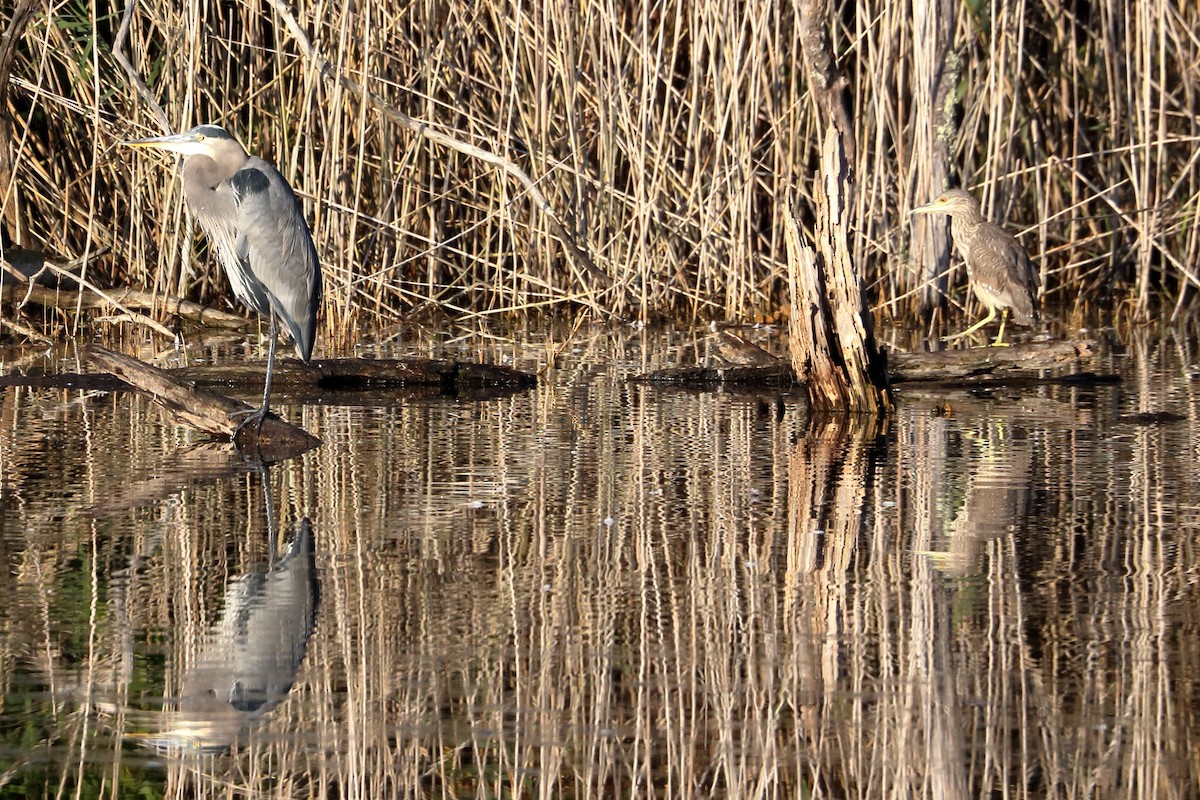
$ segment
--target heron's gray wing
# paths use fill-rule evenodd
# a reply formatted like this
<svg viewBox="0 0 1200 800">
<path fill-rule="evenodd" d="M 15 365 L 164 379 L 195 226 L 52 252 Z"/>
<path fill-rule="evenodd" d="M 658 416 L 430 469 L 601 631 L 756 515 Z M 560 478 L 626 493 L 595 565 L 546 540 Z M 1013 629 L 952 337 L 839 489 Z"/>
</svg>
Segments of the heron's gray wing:
<svg viewBox="0 0 1200 800">
<path fill-rule="evenodd" d="M 265 293 L 248 269 L 246 261 L 247 255 L 238 227 L 238 201 L 236 193 L 228 180 L 221 180 L 214 187 L 212 174 L 196 159 L 189 159 L 184 166 L 184 188 L 190 210 L 208 237 L 210 245 L 225 271 L 235 295 L 240 301 L 261 314 L 270 313 L 271 307 Z"/>
<path fill-rule="evenodd" d="M 245 254 L 252 275 L 265 291 L 272 309 L 291 335 L 301 358 L 307 362 L 311 356 L 321 295 L 321 273 L 316 253 L 300 202 L 283 176 L 273 166 L 261 159 L 252 156 L 245 166 L 229 180 L 237 201 L 239 250 Z"/>
</svg>

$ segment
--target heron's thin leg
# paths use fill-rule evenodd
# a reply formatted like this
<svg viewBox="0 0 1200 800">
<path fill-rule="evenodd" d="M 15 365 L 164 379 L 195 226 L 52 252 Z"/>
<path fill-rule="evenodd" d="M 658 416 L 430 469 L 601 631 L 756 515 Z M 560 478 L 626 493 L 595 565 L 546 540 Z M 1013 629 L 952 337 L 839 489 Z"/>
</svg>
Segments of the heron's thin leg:
<svg viewBox="0 0 1200 800">
<path fill-rule="evenodd" d="M 263 402 L 260 408 L 250 413 L 235 429 L 232 437 L 233 441 L 237 441 L 242 430 L 249 424 L 254 424 L 256 437 L 261 433 L 262 424 L 269 411 L 269 400 L 278 334 L 278 325 L 273 312 L 270 316 L 270 338 L 267 369 L 264 384 Z"/>
<path fill-rule="evenodd" d="M 1010 344 L 1002 341 L 1005 326 L 1008 316 L 1008 310 L 1006 307 L 1001 313 L 1001 322 L 998 334 L 992 345 L 998 347 L 1008 346 Z"/>
<path fill-rule="evenodd" d="M 268 363 L 264 385 L 264 391 L 262 404 L 260 412 L 261 416 L 258 424 L 261 426 L 261 419 L 267 415 L 269 408 L 269 398 L 272 380 L 273 366 L 275 358 L 278 334 L 278 325 L 275 314 L 271 312 L 270 317 L 270 339 L 268 359 Z"/>
<path fill-rule="evenodd" d="M 952 342 L 973 333 L 991 322 L 996 318 L 996 311 L 994 307 L 989 307 L 987 315 L 983 318 L 962 332 L 952 336 L 941 337 L 943 342 Z"/>
</svg>

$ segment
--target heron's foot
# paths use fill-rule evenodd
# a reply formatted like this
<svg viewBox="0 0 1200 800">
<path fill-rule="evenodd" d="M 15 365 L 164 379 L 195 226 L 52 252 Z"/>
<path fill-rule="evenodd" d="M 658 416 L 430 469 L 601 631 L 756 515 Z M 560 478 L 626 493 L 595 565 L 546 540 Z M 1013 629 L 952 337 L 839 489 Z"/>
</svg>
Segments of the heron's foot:
<svg viewBox="0 0 1200 800">
<path fill-rule="evenodd" d="M 1010 347 L 1012 343 L 1008 342 L 1004 342 L 999 340 L 992 342 L 990 346 L 995 347 Z"/>
<path fill-rule="evenodd" d="M 236 413 L 246 415 L 244 419 L 240 422 L 234 430 L 231 437 L 231 441 L 237 443 L 242 434 L 243 430 L 251 429 L 256 440 L 260 436 L 262 424 L 268 413 L 268 408 L 264 406 L 256 409 Z"/>
</svg>

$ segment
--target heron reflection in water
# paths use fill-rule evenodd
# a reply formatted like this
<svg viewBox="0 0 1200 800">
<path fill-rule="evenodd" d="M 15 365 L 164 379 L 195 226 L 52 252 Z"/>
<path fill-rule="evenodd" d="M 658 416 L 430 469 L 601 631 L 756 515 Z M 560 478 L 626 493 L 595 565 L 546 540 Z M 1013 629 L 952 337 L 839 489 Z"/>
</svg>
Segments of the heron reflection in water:
<svg viewBox="0 0 1200 800">
<path fill-rule="evenodd" d="M 217 754 L 229 748 L 287 697 L 304 657 L 313 628 L 319 594 L 313 562 L 313 532 L 308 518 L 297 523 L 293 536 L 267 572 L 240 575 L 228 582 L 221 616 L 204 641 L 196 661 L 184 674 L 176 708 L 163 715 L 164 724 L 158 733 L 133 735 L 143 743 L 163 751 Z"/>
<path fill-rule="evenodd" d="M 1037 295 L 1041 277 L 1033 267 L 1023 246 L 1006 230 L 982 217 L 980 204 L 972 195 L 961 189 L 948 189 L 932 202 L 910 210 L 910 215 L 942 213 L 950 216 L 952 237 L 959 253 L 966 265 L 969 284 L 974 293 L 987 310 L 986 316 L 960 333 L 942 339 L 948 342 L 963 338 L 993 321 L 1000 309 L 1001 319 L 999 332 L 992 346 L 1005 346 L 1003 339 L 1005 323 L 1010 313 L 1015 322 L 1022 325 L 1035 325 L 1038 320 Z"/>
<path fill-rule="evenodd" d="M 235 138 L 217 125 L 202 125 L 179 134 L 123 142 L 126 146 L 164 150 L 184 155 L 183 188 L 188 207 L 209 238 L 237 298 L 270 322 L 270 345 L 261 407 L 249 415 L 234 432 L 234 440 L 248 424 L 260 429 L 268 410 L 279 325 L 285 326 L 302 361 L 310 362 L 323 287 L 320 266 L 300 201 L 284 177 L 270 162 L 248 154 Z"/>
<path fill-rule="evenodd" d="M 1007 422 L 998 418 L 983 420 L 976 430 L 963 431 L 967 450 L 961 466 L 950 472 L 955 476 L 953 494 L 961 494 L 961 504 L 945 529 L 948 540 L 946 550 L 916 552 L 927 557 L 938 570 L 957 577 L 965 576 L 978 569 L 985 543 L 1002 536 L 1018 535 L 1024 530 L 1030 513 L 1033 456 L 1031 443 L 1025 436 L 1018 436 Z"/>
</svg>

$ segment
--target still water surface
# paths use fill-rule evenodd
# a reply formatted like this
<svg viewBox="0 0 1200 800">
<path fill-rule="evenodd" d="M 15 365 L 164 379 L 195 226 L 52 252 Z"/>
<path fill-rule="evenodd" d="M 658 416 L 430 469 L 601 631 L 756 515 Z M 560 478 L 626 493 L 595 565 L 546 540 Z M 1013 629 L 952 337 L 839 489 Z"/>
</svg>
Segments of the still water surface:
<svg viewBox="0 0 1200 800">
<path fill-rule="evenodd" d="M 626 380 L 647 369 L 695 362 L 704 334 L 578 333 L 568 342 L 485 340 L 398 345 L 384 355 L 455 355 L 542 372 L 538 388 L 487 399 L 379 394 L 281 410 L 325 441 L 320 449 L 265 470 L 168 422 L 149 402 L 129 394 L 5 388 L 0 433 L 0 679 L 0 793 L 13 796 L 526 797 L 1195 797 L 1200 791 L 1200 657 L 1198 577 L 1200 404 L 1193 339 L 1141 333 L 1111 344 L 1090 368 L 1120 374 L 1121 383 L 959 392 L 904 392 L 899 413 L 882 432 L 834 421 L 812 425 L 798 394 L 665 389 Z"/>
</svg>

